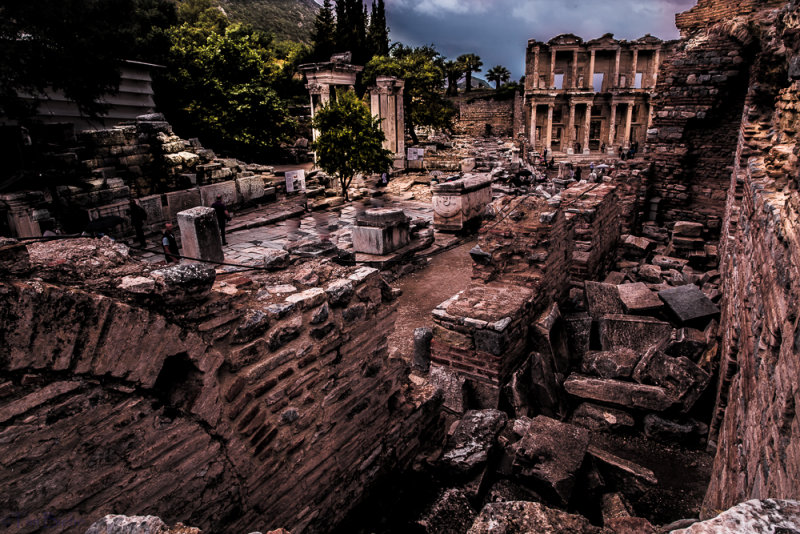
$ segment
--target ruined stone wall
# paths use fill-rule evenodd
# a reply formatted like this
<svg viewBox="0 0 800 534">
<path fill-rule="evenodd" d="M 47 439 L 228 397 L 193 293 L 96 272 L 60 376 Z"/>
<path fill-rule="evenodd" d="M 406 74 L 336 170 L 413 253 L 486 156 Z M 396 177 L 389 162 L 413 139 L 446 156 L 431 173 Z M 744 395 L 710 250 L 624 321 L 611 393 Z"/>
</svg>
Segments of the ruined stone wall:
<svg viewBox="0 0 800 534">
<path fill-rule="evenodd" d="M 725 200 L 731 171 L 747 81 L 749 59 L 742 43 L 737 37 L 720 31 L 709 31 L 682 43 L 663 62 L 655 95 L 653 99 L 654 115 L 647 143 L 648 158 L 653 164 L 653 172 L 649 184 L 649 199 L 658 199 L 658 222 L 669 223 L 682 220 L 699 222 L 718 232 L 724 212 Z"/>
<path fill-rule="evenodd" d="M 213 270 L 185 265 L 151 272 L 128 259 L 124 248 L 107 241 L 83 241 L 79 245 L 64 242 L 30 245 L 34 271 L 27 274 L 0 274 L 0 451 L 0 509 L 15 519 L 11 532 L 30 532 L 42 514 L 79 519 L 79 525 L 62 523 L 53 531 L 84 532 L 89 523 L 108 513 L 155 514 L 171 522 L 181 520 L 213 532 L 264 530 L 285 526 L 295 532 L 328 531 L 389 467 L 406 465 L 424 437 L 436 437 L 436 398 L 433 392 L 418 394 L 408 390 L 406 363 L 388 357 L 386 339 L 393 326 L 392 292 L 374 269 L 344 270 L 321 264 L 299 275 L 294 288 L 280 282 L 293 280 L 291 271 L 278 276 L 230 275 L 215 282 Z M 0 254 L 22 263 L 19 248 L 6 247 Z"/>
<path fill-rule="evenodd" d="M 454 132 L 461 135 L 482 136 L 487 134 L 487 125 L 491 128 L 490 135 L 499 136 L 513 136 L 515 132 L 515 125 L 519 126 L 523 120 L 519 115 L 521 110 L 515 97 L 500 100 L 492 98 L 491 91 L 487 94 L 477 98 L 473 94 L 471 98 L 460 97 L 455 100 L 457 114 L 454 120 Z"/>
<path fill-rule="evenodd" d="M 676 24 L 684 37 L 695 31 L 730 19 L 739 16 L 747 15 L 766 7 L 779 7 L 785 4 L 786 0 L 742 0 L 735 2 L 728 0 L 699 0 L 695 7 L 685 12 L 676 15 Z"/>
<path fill-rule="evenodd" d="M 798 188 L 798 164 L 800 121 L 800 82 L 790 66 L 798 63 L 798 2 L 792 2 L 776 17 L 770 11 L 755 15 L 751 21 L 758 49 L 750 82 L 733 175 L 730 184 L 721 244 L 722 302 L 719 383 L 710 440 L 718 443 L 711 482 L 705 499 L 703 513 L 706 517 L 741 501 L 757 497 L 793 498 L 800 494 L 800 422 L 795 415 L 800 396 L 800 326 L 797 309 L 800 296 L 800 192 Z"/>
</svg>

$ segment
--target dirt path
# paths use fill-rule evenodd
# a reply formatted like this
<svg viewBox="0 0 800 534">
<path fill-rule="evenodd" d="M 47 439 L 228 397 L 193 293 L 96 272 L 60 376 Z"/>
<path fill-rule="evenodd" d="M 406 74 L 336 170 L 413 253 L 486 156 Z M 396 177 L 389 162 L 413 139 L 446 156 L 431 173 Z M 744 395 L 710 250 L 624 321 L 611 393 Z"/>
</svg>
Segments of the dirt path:
<svg viewBox="0 0 800 534">
<path fill-rule="evenodd" d="M 388 339 L 390 351 L 397 350 L 410 360 L 413 350 L 413 330 L 419 327 L 432 325 L 431 311 L 438 305 L 459 291 L 467 287 L 470 281 L 472 270 L 472 261 L 468 252 L 475 244 L 475 238 L 469 240 L 454 248 L 433 257 L 427 267 L 403 278 L 395 285 L 404 291 L 398 300 L 398 308 L 395 329 Z"/>
</svg>

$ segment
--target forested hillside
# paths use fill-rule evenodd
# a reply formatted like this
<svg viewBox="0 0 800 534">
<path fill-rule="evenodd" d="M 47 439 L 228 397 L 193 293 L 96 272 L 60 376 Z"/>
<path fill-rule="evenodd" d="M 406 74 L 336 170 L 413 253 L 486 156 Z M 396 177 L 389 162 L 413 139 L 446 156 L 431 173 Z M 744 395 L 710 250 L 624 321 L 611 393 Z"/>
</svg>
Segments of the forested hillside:
<svg viewBox="0 0 800 534">
<path fill-rule="evenodd" d="M 310 34 L 319 5 L 313 0 L 221 0 L 221 5 L 231 21 L 247 23 L 257 29 L 272 33 L 279 39 L 285 39 L 310 44 L 311 40 Z"/>
</svg>

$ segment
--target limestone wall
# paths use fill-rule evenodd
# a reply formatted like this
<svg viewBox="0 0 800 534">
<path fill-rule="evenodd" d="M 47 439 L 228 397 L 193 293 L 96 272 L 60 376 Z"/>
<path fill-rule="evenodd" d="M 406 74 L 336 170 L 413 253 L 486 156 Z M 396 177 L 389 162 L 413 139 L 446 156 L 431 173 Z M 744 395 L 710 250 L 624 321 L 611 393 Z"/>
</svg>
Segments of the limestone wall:
<svg viewBox="0 0 800 534">
<path fill-rule="evenodd" d="M 285 526 L 295 533 L 326 531 L 355 505 L 387 468 L 406 465 L 424 437 L 436 438 L 435 394 L 409 390 L 406 362 L 389 358 L 385 339 L 393 327 L 392 294 L 375 269 L 336 269 L 322 264 L 298 273 L 231 275 L 215 282 L 213 270 L 184 266 L 151 272 L 126 257 L 125 248 L 105 240 L 30 245 L 32 273 L 12 279 L 6 270 L 0 285 L 0 460 L 0 504 L 17 519 L 11 532 L 27 532 L 41 514 L 78 519 L 78 526 L 64 524 L 52 531 L 84 532 L 91 522 L 108 513 L 155 514 L 170 522 L 185 521 L 212 532 L 263 530 Z"/>
<path fill-rule="evenodd" d="M 684 37 L 700 29 L 722 22 L 726 21 L 738 16 L 748 15 L 766 7 L 779 7 L 785 4 L 786 0 L 742 0 L 735 2 L 728 0 L 699 0 L 696 6 L 685 12 L 676 15 L 676 24 Z"/>
<path fill-rule="evenodd" d="M 491 129 L 489 134 L 496 136 L 515 136 L 515 123 L 518 128 L 522 121 L 521 113 L 522 109 L 516 98 L 510 98 L 499 100 L 492 98 L 491 92 L 487 91 L 481 98 L 474 98 L 475 93 L 471 93 L 472 98 L 459 97 L 456 101 L 457 114 L 454 120 L 454 132 L 458 134 L 476 136 L 482 136 L 487 134 L 487 124 Z"/>
</svg>

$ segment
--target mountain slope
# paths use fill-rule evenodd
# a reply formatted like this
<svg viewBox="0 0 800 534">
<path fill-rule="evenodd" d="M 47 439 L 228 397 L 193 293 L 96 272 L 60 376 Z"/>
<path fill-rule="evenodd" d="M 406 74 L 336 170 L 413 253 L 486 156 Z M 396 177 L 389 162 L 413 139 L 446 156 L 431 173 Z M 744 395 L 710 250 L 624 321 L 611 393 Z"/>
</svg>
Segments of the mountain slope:
<svg viewBox="0 0 800 534">
<path fill-rule="evenodd" d="M 310 33 L 313 28 L 313 23 L 320 6 L 313 0 L 221 0 L 220 3 L 227 15 L 232 21 L 247 23 L 258 29 L 274 33 L 278 39 L 283 39 L 306 43 L 311 43 Z"/>
</svg>

